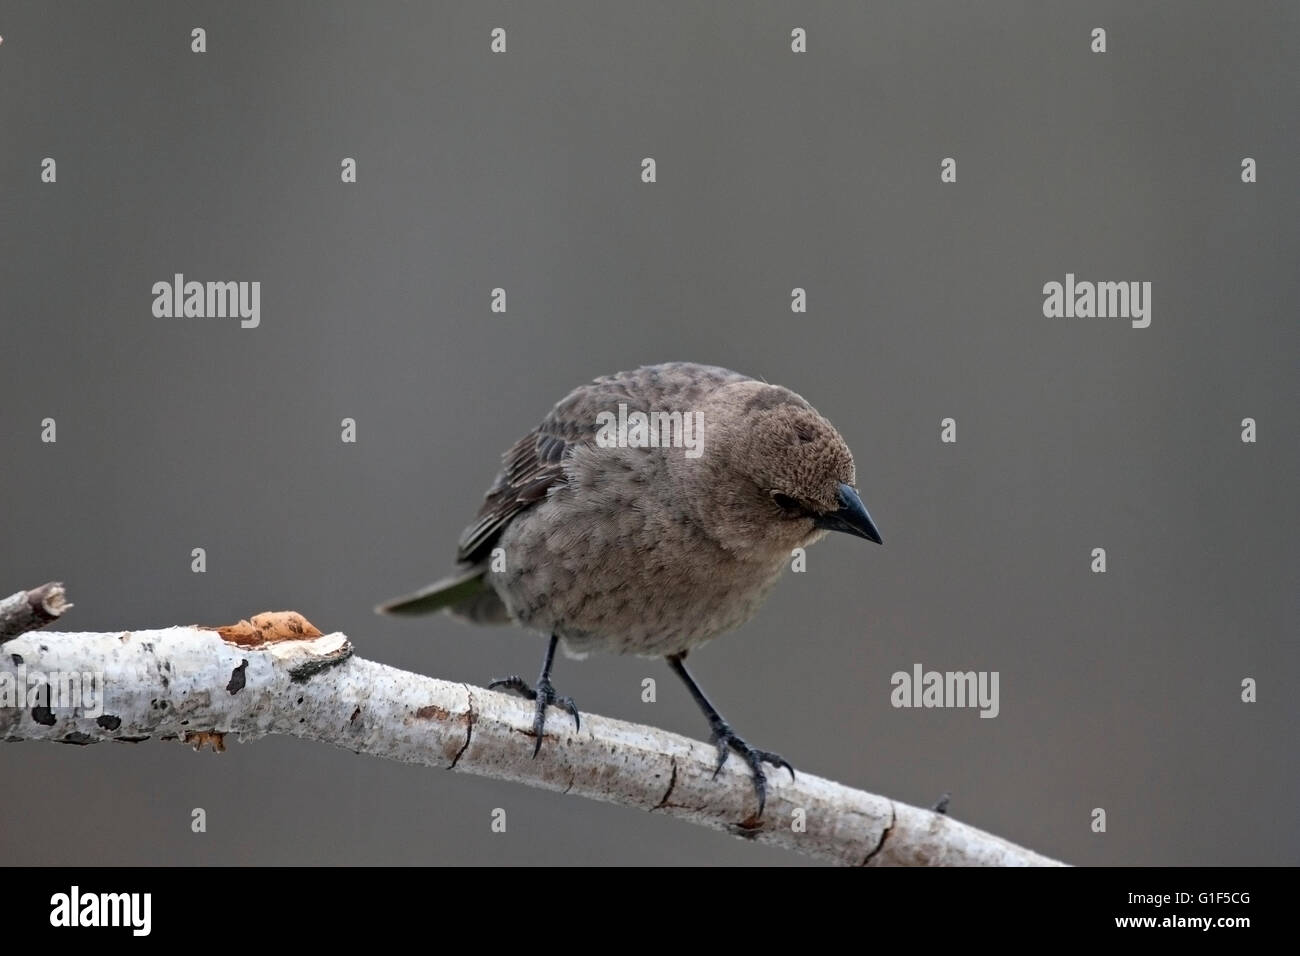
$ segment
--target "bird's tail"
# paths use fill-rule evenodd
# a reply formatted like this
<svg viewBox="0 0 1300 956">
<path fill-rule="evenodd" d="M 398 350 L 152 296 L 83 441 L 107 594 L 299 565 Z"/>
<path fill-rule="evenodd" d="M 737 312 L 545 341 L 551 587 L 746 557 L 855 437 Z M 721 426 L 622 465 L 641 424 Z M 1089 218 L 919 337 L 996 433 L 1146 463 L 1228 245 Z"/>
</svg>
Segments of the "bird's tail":
<svg viewBox="0 0 1300 956">
<path fill-rule="evenodd" d="M 476 623 L 509 623 L 509 617 L 504 604 L 485 580 L 486 566 L 481 564 L 442 579 L 415 592 L 375 607 L 377 613 L 411 616 L 426 615 L 445 610 Z"/>
</svg>

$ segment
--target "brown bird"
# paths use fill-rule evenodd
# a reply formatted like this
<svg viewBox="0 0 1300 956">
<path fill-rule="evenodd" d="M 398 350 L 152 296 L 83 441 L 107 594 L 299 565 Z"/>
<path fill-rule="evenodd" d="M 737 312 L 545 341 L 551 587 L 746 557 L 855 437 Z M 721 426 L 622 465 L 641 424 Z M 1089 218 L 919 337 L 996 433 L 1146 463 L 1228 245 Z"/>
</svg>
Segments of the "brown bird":
<svg viewBox="0 0 1300 956">
<path fill-rule="evenodd" d="M 503 465 L 476 519 L 460 537 L 456 574 L 376 610 L 412 616 L 444 609 L 477 623 L 518 623 L 550 637 L 536 687 L 516 675 L 490 683 L 536 701 L 534 757 L 540 748 L 546 708 L 553 703 L 581 721 L 573 699 L 557 695 L 550 677 L 557 645 L 576 658 L 597 651 L 665 658 L 705 714 L 719 755 L 715 776 L 732 750 L 751 768 L 761 816 L 767 795 L 763 762 L 795 771 L 781 756 L 751 747 L 733 731 L 685 668 L 688 651 L 746 622 L 755 613 L 792 557 L 792 549 L 808 546 L 833 529 L 883 543 L 856 489 L 853 455 L 834 427 L 795 392 L 721 368 L 681 362 L 649 366 L 600 378 L 575 389 L 503 456 Z"/>
</svg>

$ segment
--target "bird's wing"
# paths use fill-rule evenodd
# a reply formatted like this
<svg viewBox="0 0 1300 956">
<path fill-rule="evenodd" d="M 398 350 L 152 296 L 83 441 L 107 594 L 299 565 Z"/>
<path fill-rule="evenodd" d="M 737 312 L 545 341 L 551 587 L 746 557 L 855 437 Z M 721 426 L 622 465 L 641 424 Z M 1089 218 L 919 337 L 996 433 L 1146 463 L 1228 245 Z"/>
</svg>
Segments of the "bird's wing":
<svg viewBox="0 0 1300 956">
<path fill-rule="evenodd" d="M 518 441 L 503 457 L 503 467 L 492 487 L 488 492 L 475 522 L 462 533 L 458 547 L 457 559 L 462 562 L 477 562 L 487 557 L 504 527 L 518 514 L 544 498 L 550 489 L 565 483 L 562 459 L 577 442 L 556 432 L 549 416 L 547 421 Z"/>
<path fill-rule="evenodd" d="M 646 411 L 668 406 L 689 407 L 710 391 L 729 382 L 745 380 L 746 376 L 721 368 L 679 362 L 645 367 L 604 377 L 577 388 L 555 406 L 539 426 L 517 442 L 503 457 L 502 469 L 488 493 L 476 519 L 461 535 L 457 557 L 460 562 L 477 562 L 486 559 L 506 525 L 519 514 L 544 499 L 552 489 L 565 485 L 564 459 L 578 446 L 593 443 L 598 430 L 597 416 L 600 411 L 615 411 L 621 401 L 631 409 Z"/>
</svg>

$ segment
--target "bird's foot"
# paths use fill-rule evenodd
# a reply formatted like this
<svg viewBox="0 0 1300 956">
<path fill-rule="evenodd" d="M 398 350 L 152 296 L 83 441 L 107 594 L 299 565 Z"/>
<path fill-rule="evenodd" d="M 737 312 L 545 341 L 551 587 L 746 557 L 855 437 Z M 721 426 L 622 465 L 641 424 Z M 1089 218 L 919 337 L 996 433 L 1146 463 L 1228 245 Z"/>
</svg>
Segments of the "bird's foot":
<svg viewBox="0 0 1300 956">
<path fill-rule="evenodd" d="M 572 716 L 575 722 L 575 728 L 580 729 L 580 715 L 575 703 L 571 697 L 557 695 L 550 681 L 546 679 L 539 681 L 536 690 L 516 674 L 506 678 L 494 680 L 487 685 L 489 689 L 501 688 L 536 702 L 536 707 L 533 725 L 533 733 L 535 737 L 534 758 L 538 755 L 542 740 L 546 707 L 552 705 L 562 708 Z"/>
<path fill-rule="evenodd" d="M 729 751 L 734 751 L 744 760 L 750 769 L 758 801 L 758 817 L 762 816 L 765 806 L 767 783 L 763 764 L 766 763 L 789 770 L 792 780 L 795 778 L 794 768 L 782 757 L 778 754 L 754 748 L 734 733 L 728 724 L 720 721 L 713 726 L 712 742 L 718 746 L 718 760 L 714 773 L 715 778 L 726 762 Z"/>
</svg>

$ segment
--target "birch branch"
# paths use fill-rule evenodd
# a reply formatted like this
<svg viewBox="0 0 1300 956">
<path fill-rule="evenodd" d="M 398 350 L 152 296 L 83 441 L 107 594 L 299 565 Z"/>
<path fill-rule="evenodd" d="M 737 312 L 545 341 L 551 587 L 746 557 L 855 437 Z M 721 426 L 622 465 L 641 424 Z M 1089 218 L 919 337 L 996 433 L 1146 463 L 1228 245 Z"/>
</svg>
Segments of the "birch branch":
<svg viewBox="0 0 1300 956">
<path fill-rule="evenodd" d="M 221 629 L 190 627 L 106 633 L 29 632 L 7 642 L 0 657 L 0 738 L 86 744 L 108 741 L 139 742 L 155 737 L 223 750 L 226 734 L 248 741 L 270 734 L 285 734 L 332 744 L 359 753 L 501 779 L 665 815 L 842 865 L 1060 865 L 1055 861 L 940 814 L 852 788 L 800 771 L 793 782 L 786 772 L 769 773 L 766 813 L 756 819 L 756 799 L 747 768 L 732 758 L 714 779 L 715 746 L 653 728 L 584 713 L 580 733 L 566 713 L 548 713 L 540 757 L 532 759 L 532 703 L 503 694 L 411 673 L 357 657 L 343 633 L 322 634 L 296 614 L 284 611 Z"/>
<path fill-rule="evenodd" d="M 56 620 L 73 605 L 66 600 L 66 592 L 61 582 L 50 582 L 30 590 L 18 592 L 0 601 L 0 644 L 24 632 L 44 627 Z"/>
</svg>

